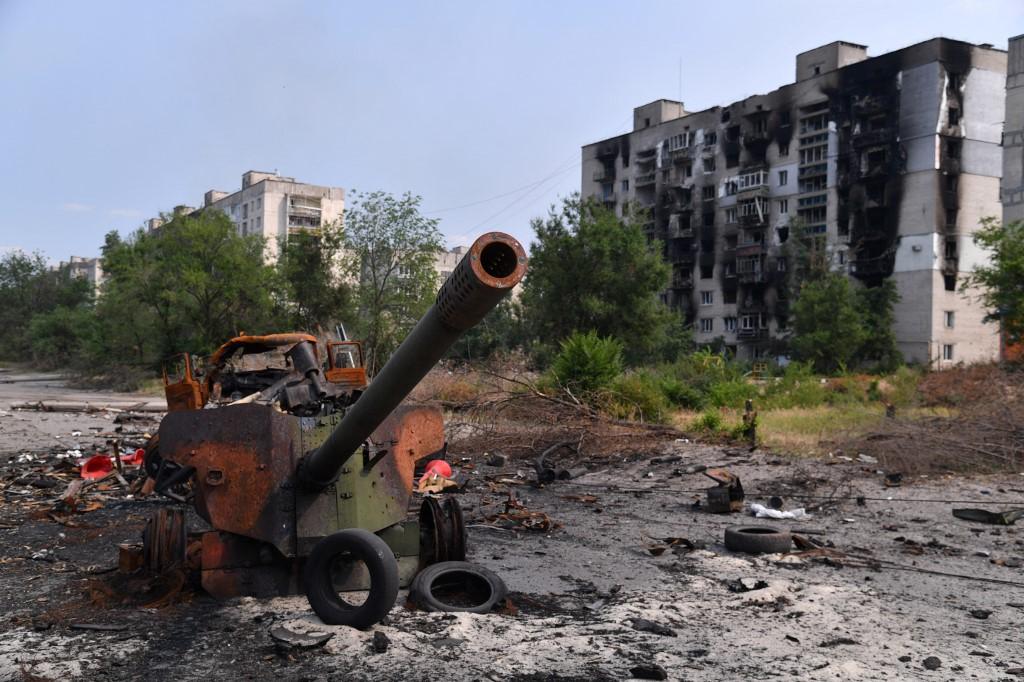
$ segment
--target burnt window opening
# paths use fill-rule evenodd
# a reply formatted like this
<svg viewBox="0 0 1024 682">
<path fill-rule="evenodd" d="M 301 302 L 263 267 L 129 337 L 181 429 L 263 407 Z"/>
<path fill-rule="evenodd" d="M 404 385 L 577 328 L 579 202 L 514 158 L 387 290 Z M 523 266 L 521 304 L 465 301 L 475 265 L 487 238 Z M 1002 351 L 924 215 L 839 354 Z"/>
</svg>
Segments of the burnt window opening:
<svg viewBox="0 0 1024 682">
<path fill-rule="evenodd" d="M 715 219 L 714 213 L 704 213 L 703 216 L 703 223 L 702 223 L 704 227 L 714 227 L 714 217 Z"/>
<path fill-rule="evenodd" d="M 877 116 L 870 119 L 867 124 L 867 129 L 871 131 L 880 131 L 886 129 L 886 120 L 885 116 Z"/>
<path fill-rule="evenodd" d="M 875 149 L 867 152 L 867 162 L 869 167 L 871 168 L 884 165 L 886 163 L 888 156 L 887 149 L 883 148 Z"/>
<path fill-rule="evenodd" d="M 957 139 L 948 139 L 946 145 L 946 150 L 947 156 L 951 159 L 959 159 L 961 155 L 962 142 Z"/>
<path fill-rule="evenodd" d="M 787 157 L 789 154 L 789 144 L 781 144 L 781 142 L 778 146 L 778 152 L 780 157 Z"/>
<path fill-rule="evenodd" d="M 789 236 L 789 227 L 781 227 L 777 228 L 777 232 L 780 244 L 784 243 L 788 240 Z M 780 270 L 784 270 L 784 267 L 781 266 L 785 259 L 780 259 Z"/>
<path fill-rule="evenodd" d="M 787 126 L 791 124 L 791 115 L 789 111 L 780 112 L 780 126 Z"/>
<path fill-rule="evenodd" d="M 755 121 L 753 129 L 755 133 L 762 133 L 767 132 L 767 121 L 762 118 Z"/>
<path fill-rule="evenodd" d="M 777 259 L 777 272 L 787 272 L 787 261 L 786 257 L 782 256 Z"/>
<path fill-rule="evenodd" d="M 946 259 L 957 259 L 957 241 L 954 239 L 950 239 L 945 241 L 945 245 L 944 252 Z"/>
<path fill-rule="evenodd" d="M 944 280 L 945 290 L 948 291 L 956 291 L 957 278 L 955 274 L 948 274 L 943 276 Z"/>
<path fill-rule="evenodd" d="M 837 232 L 839 236 L 849 236 L 850 233 L 849 220 L 845 221 L 840 221 L 837 225 Z"/>
<path fill-rule="evenodd" d="M 717 132 L 711 131 L 706 134 L 705 139 L 705 145 L 713 145 L 717 144 Z"/>
<path fill-rule="evenodd" d="M 701 251 L 704 253 L 714 253 L 714 240 L 704 240 L 702 239 L 700 243 L 701 245 Z"/>
<path fill-rule="evenodd" d="M 953 175 L 945 175 L 945 187 L 946 191 L 951 192 L 956 192 L 958 187 L 958 180 L 957 176 Z"/>
<path fill-rule="evenodd" d="M 728 110 L 723 110 L 721 116 L 721 122 L 724 123 L 729 122 L 731 118 L 731 112 Z"/>
<path fill-rule="evenodd" d="M 713 278 L 713 266 L 700 266 L 700 279 L 709 279 Z"/>
<path fill-rule="evenodd" d="M 821 67 L 819 66 L 815 66 L 814 65 L 813 70 L 814 75 L 820 75 L 821 71 Z"/>
<path fill-rule="evenodd" d="M 960 112 L 959 108 L 953 107 L 948 108 L 948 125 L 953 126 L 959 125 L 960 121 Z"/>
<path fill-rule="evenodd" d="M 693 169 L 692 164 L 686 164 L 684 167 L 684 176 L 687 178 L 693 177 L 692 176 Z"/>
<path fill-rule="evenodd" d="M 740 125 L 734 125 L 727 128 L 726 133 L 726 139 L 730 141 L 738 141 L 740 136 Z"/>
<path fill-rule="evenodd" d="M 713 200 L 715 197 L 715 187 L 716 186 L 712 185 L 702 187 L 702 200 Z"/>
<path fill-rule="evenodd" d="M 739 165 L 739 154 L 732 154 L 726 153 L 726 168 L 733 168 Z"/>
<path fill-rule="evenodd" d="M 738 239 L 736 235 L 730 235 L 725 237 L 725 246 L 726 250 L 734 250 L 737 245 Z"/>
<path fill-rule="evenodd" d="M 712 157 L 703 159 L 703 169 L 705 173 L 711 173 L 716 170 L 716 166 L 715 159 Z"/>
<path fill-rule="evenodd" d="M 885 206 L 885 190 L 884 186 L 876 185 L 869 185 L 866 190 L 867 200 L 877 206 Z"/>
<path fill-rule="evenodd" d="M 662 182 L 667 182 L 669 179 L 669 169 L 665 169 L 661 171 L 661 178 Z"/>
<path fill-rule="evenodd" d="M 958 213 L 957 209 L 946 209 L 946 226 L 949 228 L 956 228 Z"/>
<path fill-rule="evenodd" d="M 723 292 L 724 302 L 726 304 L 737 304 L 737 290 L 728 290 Z"/>
<path fill-rule="evenodd" d="M 644 119 L 644 126 L 645 128 L 650 126 L 650 119 L 649 117 Z"/>
</svg>

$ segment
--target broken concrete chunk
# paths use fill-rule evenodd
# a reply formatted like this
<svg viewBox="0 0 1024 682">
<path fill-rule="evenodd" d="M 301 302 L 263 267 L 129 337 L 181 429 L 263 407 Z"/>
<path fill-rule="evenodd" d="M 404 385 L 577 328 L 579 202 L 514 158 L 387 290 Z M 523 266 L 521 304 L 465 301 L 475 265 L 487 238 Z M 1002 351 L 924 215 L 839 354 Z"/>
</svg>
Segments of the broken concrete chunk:
<svg viewBox="0 0 1024 682">
<path fill-rule="evenodd" d="M 642 618 L 632 618 L 631 627 L 635 630 L 643 632 L 648 632 L 664 636 L 672 637 L 676 637 L 677 633 L 672 629 L 662 624 Z"/>
<path fill-rule="evenodd" d="M 270 636 L 277 642 L 288 647 L 303 648 L 310 648 L 322 646 L 333 637 L 333 633 L 321 632 L 299 633 L 288 629 L 282 626 L 276 626 L 270 629 Z"/>
<path fill-rule="evenodd" d="M 659 665 L 655 664 L 642 664 L 630 668 L 630 673 L 633 678 L 641 679 L 660 680 L 664 680 L 668 679 L 667 671 Z"/>
<path fill-rule="evenodd" d="M 942 660 L 935 656 L 931 656 L 924 659 L 922 663 L 923 667 L 928 670 L 936 670 L 940 668 L 942 664 Z"/>
</svg>

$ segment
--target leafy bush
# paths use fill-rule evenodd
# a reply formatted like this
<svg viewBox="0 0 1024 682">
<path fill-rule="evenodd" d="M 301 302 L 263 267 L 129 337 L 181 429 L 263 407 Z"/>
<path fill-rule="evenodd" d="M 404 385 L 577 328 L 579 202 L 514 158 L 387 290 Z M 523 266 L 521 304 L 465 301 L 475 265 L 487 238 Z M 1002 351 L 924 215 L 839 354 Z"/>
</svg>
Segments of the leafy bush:
<svg viewBox="0 0 1024 682">
<path fill-rule="evenodd" d="M 712 384 L 707 390 L 708 403 L 716 407 L 724 407 L 741 408 L 747 399 L 755 399 L 758 395 L 758 387 L 742 379 L 729 379 Z"/>
<path fill-rule="evenodd" d="M 610 396 L 609 412 L 620 418 L 642 421 L 660 421 L 668 410 L 669 403 L 662 389 L 660 377 L 650 371 L 640 370 L 620 377 L 614 382 Z"/>
<path fill-rule="evenodd" d="M 722 418 L 717 410 L 709 410 L 696 419 L 691 426 L 691 430 L 713 433 L 718 432 L 722 427 Z"/>
<path fill-rule="evenodd" d="M 672 405 L 680 408 L 697 410 L 703 408 L 706 401 L 703 393 L 698 389 L 674 376 L 664 376 L 660 377 L 659 386 L 665 398 Z"/>
<path fill-rule="evenodd" d="M 623 370 L 623 345 L 612 337 L 599 337 L 595 331 L 584 333 L 575 332 L 561 343 L 560 351 L 553 361 L 551 371 L 556 382 L 583 396 L 592 394 L 610 387 L 615 379 L 621 375 Z"/>
</svg>

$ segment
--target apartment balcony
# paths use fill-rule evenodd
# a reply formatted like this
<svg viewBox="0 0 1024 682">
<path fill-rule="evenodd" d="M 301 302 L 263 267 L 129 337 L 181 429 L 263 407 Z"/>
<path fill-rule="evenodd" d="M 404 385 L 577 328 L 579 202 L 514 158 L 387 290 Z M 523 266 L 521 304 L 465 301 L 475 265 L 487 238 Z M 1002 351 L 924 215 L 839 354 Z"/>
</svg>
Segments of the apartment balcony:
<svg viewBox="0 0 1024 682">
<path fill-rule="evenodd" d="M 695 253 L 690 249 L 679 249 L 670 253 L 671 262 L 674 264 L 689 266 L 693 265 L 695 261 Z"/>
<path fill-rule="evenodd" d="M 763 268 L 759 268 L 755 269 L 739 269 L 737 272 L 737 277 L 739 282 L 747 284 L 758 284 L 766 282 L 766 274 Z"/>
<path fill-rule="evenodd" d="M 693 279 L 692 274 L 674 273 L 671 280 L 671 288 L 676 289 L 693 289 Z"/>
<path fill-rule="evenodd" d="M 606 143 L 598 145 L 597 153 L 597 157 L 602 159 L 615 158 L 619 153 L 619 146 L 617 142 L 610 143 Z"/>
<path fill-rule="evenodd" d="M 657 174 L 654 172 L 637 175 L 634 180 L 634 183 L 637 188 L 651 186 L 655 184 Z"/>
<path fill-rule="evenodd" d="M 669 152 L 670 159 L 674 162 L 682 163 L 683 162 L 692 160 L 694 158 L 693 149 L 690 147 L 682 147 Z"/>
<path fill-rule="evenodd" d="M 951 175 L 957 175 L 961 173 L 961 161 L 957 158 L 947 157 L 943 157 L 941 166 L 943 171 Z"/>
<path fill-rule="evenodd" d="M 798 178 L 802 180 L 814 177 L 827 175 L 828 166 L 827 162 L 817 162 L 812 164 L 801 166 L 798 171 Z"/>
<path fill-rule="evenodd" d="M 854 97 L 852 104 L 853 113 L 862 115 L 885 112 L 889 109 L 889 98 L 876 95 L 868 95 L 861 97 Z"/>
<path fill-rule="evenodd" d="M 738 339 L 745 341 L 750 341 L 763 339 L 767 337 L 768 330 L 763 328 L 739 328 L 736 333 Z"/>
<path fill-rule="evenodd" d="M 737 311 L 739 315 L 753 315 L 764 314 L 768 312 L 768 307 L 762 302 L 752 302 L 739 302 L 737 306 Z"/>
<path fill-rule="evenodd" d="M 895 254 L 871 258 L 872 257 L 859 257 L 850 263 L 850 273 L 859 277 L 887 276 L 892 273 L 895 259 Z"/>
<path fill-rule="evenodd" d="M 743 134 L 743 145 L 748 148 L 758 147 L 762 147 L 770 143 L 771 137 L 767 130 L 763 131 L 748 131 Z"/>
<path fill-rule="evenodd" d="M 610 207 L 614 206 L 617 202 L 617 195 L 613 192 L 608 192 L 603 194 L 600 200 L 606 207 Z"/>
<path fill-rule="evenodd" d="M 669 218 L 667 235 L 671 239 L 688 239 L 694 237 L 695 232 L 688 219 L 684 219 L 678 214 L 672 214 Z"/>
<path fill-rule="evenodd" d="M 635 154 L 637 161 L 641 162 L 654 160 L 656 156 L 657 152 L 657 148 L 647 148 L 649 149 L 638 150 Z"/>
<path fill-rule="evenodd" d="M 893 132 L 887 128 L 873 130 L 860 132 L 852 135 L 852 142 L 855 147 L 866 147 L 891 143 L 893 136 Z"/>
<path fill-rule="evenodd" d="M 747 200 L 759 197 L 768 197 L 770 194 L 770 189 L 767 183 L 764 183 L 760 185 L 751 186 L 738 190 L 737 195 L 737 200 Z"/>
<path fill-rule="evenodd" d="M 738 257 L 758 256 L 767 253 L 767 248 L 764 242 L 750 242 L 744 243 L 740 242 L 735 249 L 735 255 Z"/>
<path fill-rule="evenodd" d="M 593 171 L 592 180 L 595 182 L 601 182 L 614 180 L 614 172 L 609 173 L 608 169 L 603 167 L 597 169 Z"/>
<path fill-rule="evenodd" d="M 318 210 L 315 216 L 297 214 L 289 210 L 287 226 L 289 230 L 297 229 L 302 230 L 317 229 L 321 227 L 321 218 Z"/>
<path fill-rule="evenodd" d="M 318 207 L 311 207 L 293 204 L 288 207 L 288 211 L 289 217 L 296 216 L 296 217 L 315 218 L 319 220 L 321 216 L 321 209 Z"/>
<path fill-rule="evenodd" d="M 743 227 L 759 227 L 765 225 L 767 222 L 767 215 L 758 215 L 756 212 L 748 215 L 740 215 L 738 218 L 738 224 Z"/>
</svg>

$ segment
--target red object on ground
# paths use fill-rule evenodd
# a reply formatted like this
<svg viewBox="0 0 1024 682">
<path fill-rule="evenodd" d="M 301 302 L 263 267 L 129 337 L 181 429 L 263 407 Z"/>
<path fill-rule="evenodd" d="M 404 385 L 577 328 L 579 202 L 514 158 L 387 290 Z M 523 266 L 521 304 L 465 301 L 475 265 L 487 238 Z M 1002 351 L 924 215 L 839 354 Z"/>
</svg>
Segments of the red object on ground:
<svg viewBox="0 0 1024 682">
<path fill-rule="evenodd" d="M 102 478 L 112 471 L 114 466 L 112 460 L 109 456 L 97 454 L 86 460 L 81 466 L 81 478 L 88 480 L 92 480 Z"/>
<path fill-rule="evenodd" d="M 130 465 L 141 465 L 143 461 L 145 453 L 145 449 L 139 448 L 134 453 L 122 455 L 121 458 L 122 463 Z"/>
<path fill-rule="evenodd" d="M 429 477 L 432 473 L 443 478 L 450 478 L 452 474 L 452 469 L 448 462 L 441 460 L 431 460 L 425 468 L 424 476 Z"/>
</svg>

